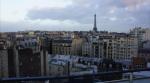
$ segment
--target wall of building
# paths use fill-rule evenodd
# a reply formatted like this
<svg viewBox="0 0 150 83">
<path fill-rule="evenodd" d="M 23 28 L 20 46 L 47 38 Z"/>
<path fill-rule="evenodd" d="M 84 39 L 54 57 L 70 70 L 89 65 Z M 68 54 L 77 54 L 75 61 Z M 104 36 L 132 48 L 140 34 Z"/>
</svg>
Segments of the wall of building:
<svg viewBox="0 0 150 83">
<path fill-rule="evenodd" d="M 8 77 L 8 57 L 7 50 L 5 48 L 4 50 L 0 50 L 0 77 Z"/>
</svg>

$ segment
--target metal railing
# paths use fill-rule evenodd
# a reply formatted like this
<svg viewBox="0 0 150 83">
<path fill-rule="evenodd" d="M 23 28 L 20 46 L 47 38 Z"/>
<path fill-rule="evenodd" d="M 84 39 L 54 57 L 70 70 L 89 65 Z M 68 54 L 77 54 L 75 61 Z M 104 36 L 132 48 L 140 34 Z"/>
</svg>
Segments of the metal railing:
<svg viewBox="0 0 150 83">
<path fill-rule="evenodd" d="M 115 83 L 119 82 L 128 81 L 129 83 L 133 83 L 134 80 L 143 79 L 149 79 L 149 83 L 150 81 L 150 77 L 134 78 L 133 75 L 134 72 L 149 71 L 150 71 L 150 68 L 145 69 L 131 70 L 117 71 L 103 72 L 92 74 L 76 75 L 72 75 L 56 76 L 58 77 L 54 76 L 38 77 L 22 77 L 16 78 L 18 77 L 8 78 L 0 78 L 0 83 Z M 97 78 L 105 76 L 107 77 L 107 75 L 116 75 L 123 74 L 125 73 L 130 73 L 129 78 L 130 79 L 124 79 L 112 80 L 108 81 L 104 80 L 106 81 L 101 81 L 101 80 Z"/>
</svg>

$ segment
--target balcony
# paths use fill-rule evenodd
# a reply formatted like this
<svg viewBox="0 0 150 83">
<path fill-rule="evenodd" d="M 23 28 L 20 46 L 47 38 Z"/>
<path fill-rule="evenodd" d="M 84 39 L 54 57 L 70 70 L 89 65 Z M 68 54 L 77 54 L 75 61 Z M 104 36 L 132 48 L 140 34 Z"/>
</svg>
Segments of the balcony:
<svg viewBox="0 0 150 83">
<path fill-rule="evenodd" d="M 142 76 L 140 75 L 135 77 L 134 73 L 143 72 L 150 72 L 150 68 L 148 68 L 146 69 L 130 70 L 119 71 L 107 72 L 92 74 L 76 75 L 68 75 L 56 77 L 48 76 L 50 77 L 23 77 L 15 78 L 17 77 L 13 78 L 0 78 L 0 83 L 149 83 L 150 81 L 150 75 L 148 76 Z M 103 81 L 97 78 L 102 77 L 108 75 L 112 75 L 114 74 L 116 75 L 121 74 L 128 74 L 129 76 L 129 78 L 124 78 L 116 80 L 104 81 L 103 79 Z"/>
</svg>

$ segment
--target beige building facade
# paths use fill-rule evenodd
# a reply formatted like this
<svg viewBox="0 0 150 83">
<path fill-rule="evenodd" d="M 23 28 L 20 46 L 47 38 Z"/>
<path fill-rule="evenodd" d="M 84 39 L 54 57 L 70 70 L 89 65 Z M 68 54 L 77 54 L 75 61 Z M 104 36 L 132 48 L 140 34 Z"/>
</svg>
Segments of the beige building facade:
<svg viewBox="0 0 150 83">
<path fill-rule="evenodd" d="M 82 45 L 82 55 L 89 55 L 93 57 L 104 58 L 112 59 L 117 60 L 128 60 L 132 58 L 133 56 L 137 56 L 138 49 L 137 44 L 137 39 L 134 37 L 127 35 L 120 35 L 122 36 L 118 35 L 110 34 L 109 35 L 105 35 L 99 36 L 100 37 L 96 40 L 98 41 L 90 42 L 86 42 L 86 43 Z"/>
</svg>

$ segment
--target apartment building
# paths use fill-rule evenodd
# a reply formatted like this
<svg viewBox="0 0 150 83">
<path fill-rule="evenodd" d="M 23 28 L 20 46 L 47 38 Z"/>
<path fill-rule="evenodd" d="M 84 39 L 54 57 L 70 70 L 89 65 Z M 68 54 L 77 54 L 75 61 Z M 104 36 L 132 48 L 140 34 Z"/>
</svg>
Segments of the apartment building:
<svg viewBox="0 0 150 83">
<path fill-rule="evenodd" d="M 5 39 L 1 38 L 0 39 L 0 77 L 8 77 L 8 59 L 7 46 L 7 41 Z"/>
<path fill-rule="evenodd" d="M 68 39 L 65 38 L 53 39 L 52 44 L 52 54 L 68 55 L 82 55 L 82 45 L 84 41 L 84 38 L 82 38 L 76 37 L 78 38 L 74 37 L 76 38 L 68 38 L 70 39 L 66 38 Z"/>
<path fill-rule="evenodd" d="M 66 55 L 70 55 L 71 53 L 72 44 L 71 46 L 72 43 L 72 40 L 68 39 L 69 40 L 60 39 L 56 40 L 58 39 L 55 40 L 55 38 L 52 42 L 52 54 L 61 54 L 62 56 L 62 54 Z"/>
<path fill-rule="evenodd" d="M 93 37 L 95 38 L 91 40 L 93 41 L 89 41 L 83 44 L 82 47 L 82 54 L 85 55 L 90 55 L 94 57 L 103 58 L 118 60 L 128 60 L 132 58 L 133 56 L 137 56 L 137 51 L 138 51 L 136 38 L 131 36 L 127 34 L 119 33 L 109 33 L 104 35 L 100 35 L 97 37 Z"/>
<path fill-rule="evenodd" d="M 38 37 L 28 36 L 22 35 L 24 36 L 18 36 L 15 38 L 15 42 L 13 46 L 11 46 L 8 50 L 8 59 L 9 59 L 8 61 L 9 65 L 10 77 L 17 77 L 15 76 L 19 77 L 34 76 L 44 76 L 48 75 L 49 70 L 48 69 L 48 52 L 42 48 L 41 47 L 38 39 L 36 38 Z"/>
<path fill-rule="evenodd" d="M 145 28 L 137 27 L 135 28 L 131 30 L 130 29 L 130 34 L 135 37 L 137 37 L 138 44 L 138 48 L 142 48 L 143 44 L 143 42 L 150 40 L 150 29 L 149 28 Z"/>
</svg>

